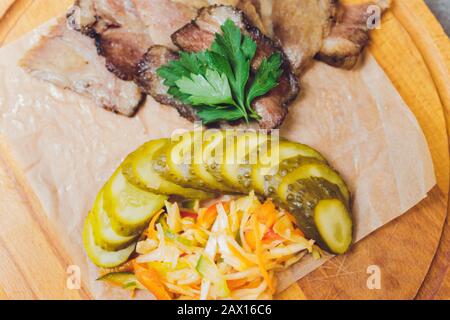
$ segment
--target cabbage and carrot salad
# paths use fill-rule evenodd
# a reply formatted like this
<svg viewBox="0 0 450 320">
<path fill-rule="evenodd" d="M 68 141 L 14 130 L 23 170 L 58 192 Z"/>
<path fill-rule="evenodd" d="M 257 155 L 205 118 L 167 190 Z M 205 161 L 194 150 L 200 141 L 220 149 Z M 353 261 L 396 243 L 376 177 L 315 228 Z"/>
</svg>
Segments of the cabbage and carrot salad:
<svg viewBox="0 0 450 320">
<path fill-rule="evenodd" d="M 218 202 L 201 208 L 198 201 L 188 206 L 166 202 L 165 211 L 161 210 L 153 217 L 147 230 L 136 248 L 137 256 L 126 265 L 127 272 L 109 272 L 101 279 L 131 290 L 140 289 L 148 290 L 158 299 L 234 299 L 239 300 L 272 299 L 277 287 L 275 274 L 293 265 L 310 252 L 317 257 L 321 253 L 312 240 L 307 240 L 296 225 L 295 218 L 289 213 L 283 210 L 278 210 L 271 200 L 261 203 L 252 192 L 249 196 L 231 200 Z"/>
</svg>

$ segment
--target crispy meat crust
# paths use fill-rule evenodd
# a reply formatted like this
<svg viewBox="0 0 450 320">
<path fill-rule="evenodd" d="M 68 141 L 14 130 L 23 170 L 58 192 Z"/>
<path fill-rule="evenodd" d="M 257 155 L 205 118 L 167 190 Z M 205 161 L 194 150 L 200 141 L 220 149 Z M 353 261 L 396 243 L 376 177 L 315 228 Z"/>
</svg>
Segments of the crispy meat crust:
<svg viewBox="0 0 450 320">
<path fill-rule="evenodd" d="M 137 65 L 147 50 L 153 43 L 150 37 L 144 30 L 145 27 L 138 18 L 130 13 L 129 15 L 135 17 L 133 25 L 122 25 L 116 21 L 113 14 L 104 17 L 100 15 L 93 0 L 77 0 L 74 7 L 67 15 L 67 19 L 72 27 L 85 35 L 95 39 L 98 54 L 106 58 L 106 68 L 121 80 L 130 81 L 134 80 Z M 119 17 L 122 13 L 124 4 L 113 1 L 105 2 L 116 10 Z M 126 18 L 128 14 L 123 13 Z M 101 6 L 101 3 L 96 4 Z"/>
<path fill-rule="evenodd" d="M 147 48 L 153 44 L 145 34 L 135 34 L 131 37 L 128 33 L 122 29 L 116 29 L 112 28 L 100 35 L 95 36 L 96 44 L 99 55 L 106 57 L 106 65 L 107 69 L 119 78 L 126 81 L 131 81 L 135 79 L 136 73 L 136 67 L 146 52 Z"/>
<path fill-rule="evenodd" d="M 329 35 L 324 39 L 322 47 L 315 58 L 335 67 L 347 69 L 351 69 L 356 65 L 363 50 L 369 43 L 370 38 L 369 35 L 368 21 L 373 13 L 368 10 L 369 6 L 378 5 L 383 13 L 389 6 L 389 1 L 379 1 L 356 5 L 346 5 L 340 4 L 335 17 L 335 22 Z"/>
<path fill-rule="evenodd" d="M 167 92 L 168 88 L 163 84 L 164 80 L 157 75 L 158 68 L 166 64 L 170 61 L 179 59 L 178 53 L 164 46 L 155 45 L 150 48 L 138 65 L 136 81 L 145 93 L 149 94 L 159 103 L 172 106 L 176 108 L 181 116 L 193 122 L 198 120 L 196 113 L 192 106 L 186 105 L 174 98 Z"/>
<path fill-rule="evenodd" d="M 273 29 L 276 35 L 281 42 L 296 72 L 300 74 L 303 70 L 313 59 L 317 52 L 321 49 L 324 38 L 328 35 L 331 28 L 334 23 L 334 17 L 336 13 L 337 0 L 287 0 L 279 1 L 273 0 L 272 11 L 272 21 Z"/>
</svg>

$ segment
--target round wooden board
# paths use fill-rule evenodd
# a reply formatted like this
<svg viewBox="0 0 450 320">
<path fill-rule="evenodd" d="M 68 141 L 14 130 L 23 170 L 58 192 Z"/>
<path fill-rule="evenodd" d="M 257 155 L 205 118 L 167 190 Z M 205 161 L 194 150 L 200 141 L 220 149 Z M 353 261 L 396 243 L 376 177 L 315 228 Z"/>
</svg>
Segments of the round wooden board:
<svg viewBox="0 0 450 320">
<path fill-rule="evenodd" d="M 346 256 L 335 258 L 281 294 L 279 299 L 412 299 L 418 296 L 422 298 L 449 298 L 448 287 L 442 286 L 448 264 L 449 236 L 445 235 L 439 248 L 447 211 L 449 184 L 449 149 L 444 112 L 450 112 L 450 82 L 448 78 L 450 45 L 446 36 L 425 5 L 422 0 L 394 0 L 393 8 L 384 17 L 381 30 L 374 31 L 370 50 L 416 116 L 426 135 L 432 154 L 439 184 L 430 192 L 429 197 L 409 212 L 359 243 Z M 29 205 L 32 195 L 20 185 L 4 162 L 0 161 L 0 183 L 6 188 L 0 197 L 0 209 L 0 223 L 15 223 L 17 227 L 14 233 L 0 236 L 0 298 L 49 298 L 70 299 L 87 298 L 89 294 L 82 291 L 71 291 L 66 288 L 66 268 L 70 263 L 62 248 L 58 248 L 57 241 L 43 213 Z M 7 4 L 13 3 L 0 20 L 0 45 L 9 43 L 47 20 L 64 12 L 73 0 L 7 0 L 0 8 L 0 16 Z M 370 290 L 367 285 L 369 266 L 378 266 L 381 273 L 381 289 Z M 432 262 L 439 247 L 438 255 Z M 15 212 L 14 218 L 10 213 Z"/>
</svg>

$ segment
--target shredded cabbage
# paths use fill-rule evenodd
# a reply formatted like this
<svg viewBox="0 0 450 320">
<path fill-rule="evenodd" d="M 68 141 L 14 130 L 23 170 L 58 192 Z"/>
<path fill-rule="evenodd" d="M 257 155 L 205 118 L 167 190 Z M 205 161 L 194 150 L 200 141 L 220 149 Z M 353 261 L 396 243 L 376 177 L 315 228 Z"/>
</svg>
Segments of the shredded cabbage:
<svg viewBox="0 0 450 320">
<path fill-rule="evenodd" d="M 296 263 L 309 253 L 313 253 L 316 257 L 321 255 L 313 241 L 306 239 L 296 226 L 290 215 L 284 211 L 269 208 L 274 208 L 272 203 L 261 204 L 253 192 L 250 195 L 223 203 L 221 202 L 209 208 L 201 208 L 197 200 L 193 215 L 182 218 L 178 204 L 166 202 L 166 211 L 151 224 L 148 234 L 149 238 L 140 241 L 137 246 L 138 256 L 135 260 L 140 264 L 146 264 L 156 270 L 166 288 L 176 299 L 272 299 L 275 282 L 275 273 Z M 202 223 L 201 218 L 208 211 L 213 213 L 207 227 Z"/>
</svg>

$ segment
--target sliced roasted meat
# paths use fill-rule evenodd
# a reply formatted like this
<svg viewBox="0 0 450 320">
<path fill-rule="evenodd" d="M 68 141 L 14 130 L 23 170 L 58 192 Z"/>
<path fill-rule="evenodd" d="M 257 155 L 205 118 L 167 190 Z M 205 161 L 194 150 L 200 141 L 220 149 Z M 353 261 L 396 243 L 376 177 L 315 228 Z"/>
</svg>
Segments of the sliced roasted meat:
<svg viewBox="0 0 450 320">
<path fill-rule="evenodd" d="M 369 32 L 370 18 L 375 12 L 369 9 L 370 6 L 377 5 L 380 9 L 380 14 L 389 8 L 389 1 L 379 1 L 357 5 L 340 5 L 338 9 L 334 24 L 329 35 L 324 39 L 323 44 L 316 58 L 329 64 L 341 68 L 350 69 L 354 67 L 358 60 L 361 53 L 369 42 Z"/>
<path fill-rule="evenodd" d="M 153 42 L 138 14 L 137 9 L 132 0 L 77 0 L 74 6 L 68 14 L 68 20 L 75 29 L 87 35 L 96 39 L 96 43 L 99 54 L 106 58 L 106 68 L 122 80 L 130 81 L 134 79 L 136 65 Z"/>
<path fill-rule="evenodd" d="M 98 106 L 128 116 L 134 115 L 143 99 L 143 95 L 137 85 L 132 82 L 126 82 L 119 79 L 105 69 L 105 59 L 98 55 L 95 47 L 94 40 L 84 36 L 77 32 L 67 28 L 65 20 L 61 19 L 50 31 L 48 35 L 42 38 L 36 46 L 29 51 L 21 61 L 21 66 L 35 77 L 48 81 L 62 88 L 69 89 L 92 99 Z"/>
<path fill-rule="evenodd" d="M 257 5 L 257 1 L 253 0 L 240 0 L 236 7 L 243 11 L 252 24 L 265 34 L 267 34 L 267 31 L 264 24 L 261 16 L 258 11 Z"/>
<path fill-rule="evenodd" d="M 374 13 L 368 10 L 370 5 L 377 5 L 383 11 L 389 7 L 389 0 L 372 1 L 365 4 L 351 4 L 345 5 L 336 0 L 251 0 L 258 3 L 256 7 L 269 34 L 274 34 L 281 42 L 285 51 L 297 73 L 301 71 L 314 57 L 336 67 L 350 69 L 355 65 L 369 40 L 368 18 Z"/>
<path fill-rule="evenodd" d="M 179 59 L 178 53 L 164 46 L 156 45 L 150 48 L 138 66 L 138 71 L 136 81 L 144 91 L 146 93 L 152 96 L 157 102 L 175 107 L 177 109 L 181 116 L 193 122 L 198 119 L 195 110 L 190 106 L 184 104 L 171 96 L 168 92 L 168 87 L 163 84 L 164 80 L 157 75 L 157 70 L 170 61 Z"/>
<path fill-rule="evenodd" d="M 68 20 L 74 29 L 88 35 L 95 33 L 100 34 L 112 26 L 118 27 L 125 26 L 129 31 L 142 29 L 143 23 L 138 17 L 138 13 L 132 0 L 76 0 L 73 7 L 69 11 L 67 15 Z"/>
<path fill-rule="evenodd" d="M 289 103 L 297 97 L 299 88 L 297 79 L 291 71 L 291 67 L 281 47 L 265 35 L 257 28 L 251 24 L 245 14 L 240 10 L 230 6 L 210 6 L 200 10 L 196 19 L 179 30 L 172 35 L 173 42 L 184 51 L 192 52 L 196 52 L 208 49 L 215 39 L 215 33 L 221 33 L 220 27 L 227 19 L 231 19 L 243 32 L 251 37 L 257 44 L 257 52 L 252 63 L 252 69 L 257 70 L 263 59 L 268 57 L 275 52 L 280 52 L 283 57 L 283 64 L 284 72 L 280 78 L 280 84 L 266 95 L 254 101 L 253 106 L 255 110 L 261 117 L 260 126 L 266 129 L 272 129 L 281 125 L 288 112 L 287 108 Z"/>
<path fill-rule="evenodd" d="M 274 37 L 273 22 L 272 16 L 273 10 L 273 0 L 250 0 L 255 8 L 264 26 L 265 32 L 266 34 L 272 38 Z"/>
<path fill-rule="evenodd" d="M 144 24 L 154 43 L 158 45 L 163 45 L 175 49 L 175 47 L 171 40 L 171 35 L 177 30 L 193 19 L 194 19 L 197 13 L 197 9 L 189 2 L 193 0 L 183 3 L 179 1 L 169 0 L 132 0 L 135 4 L 139 17 Z"/>
<path fill-rule="evenodd" d="M 130 81 L 134 79 L 137 65 L 150 46 L 156 43 L 170 46 L 170 35 L 175 31 L 194 17 L 196 11 L 191 7 L 169 0 L 77 0 L 74 7 L 68 14 L 68 18 L 75 29 L 87 35 L 95 38 L 99 53 L 106 58 L 106 65 L 108 69 L 121 79 Z"/>
<path fill-rule="evenodd" d="M 282 43 L 283 47 L 295 70 L 300 71 L 311 61 L 322 46 L 323 40 L 329 33 L 332 26 L 333 19 L 336 11 L 336 0 L 288 0 L 278 1 L 274 0 L 273 3 L 272 15 L 274 32 Z"/>
<path fill-rule="evenodd" d="M 136 67 L 139 62 L 147 50 L 153 43 L 147 35 L 143 33 L 131 33 L 123 28 L 111 28 L 96 37 L 96 43 L 99 54 L 105 57 L 107 69 L 119 78 L 123 80 L 130 81 L 134 80 L 136 72 Z"/>
</svg>

